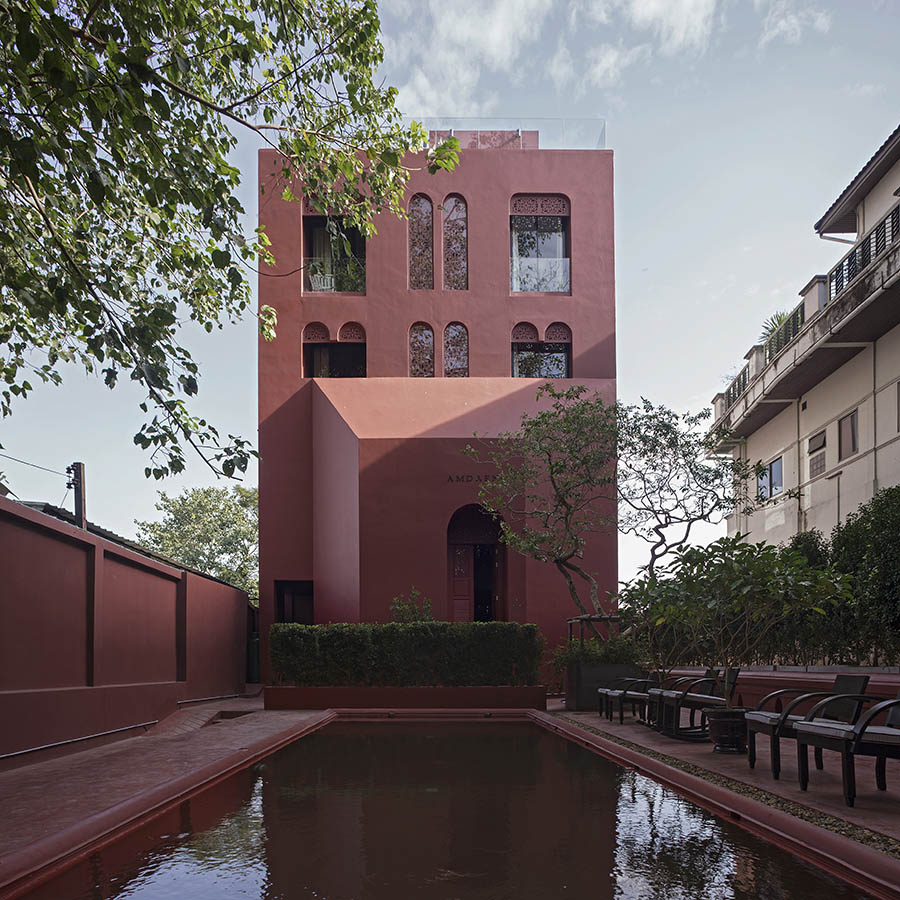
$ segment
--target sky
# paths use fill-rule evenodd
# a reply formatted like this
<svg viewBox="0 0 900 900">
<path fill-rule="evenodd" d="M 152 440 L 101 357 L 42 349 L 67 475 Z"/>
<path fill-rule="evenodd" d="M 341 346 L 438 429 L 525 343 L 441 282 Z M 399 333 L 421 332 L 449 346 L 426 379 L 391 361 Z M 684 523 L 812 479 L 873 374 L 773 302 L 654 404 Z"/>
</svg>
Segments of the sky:
<svg viewBox="0 0 900 900">
<path fill-rule="evenodd" d="M 382 0 L 383 77 L 397 88 L 400 111 L 410 116 L 597 117 L 606 119 L 606 146 L 615 151 L 617 341 L 619 398 L 631 403 L 644 397 L 680 410 L 700 410 L 736 374 L 768 315 L 799 303 L 798 292 L 816 273 L 825 273 L 841 258 L 843 247 L 816 237 L 813 225 L 900 120 L 897 49 L 900 32 L 900 0 L 860 0 L 830 3 L 790 0 Z M 136 389 L 125 381 L 111 393 L 99 380 L 71 369 L 62 387 L 40 386 L 0 426 L 1 452 L 62 472 L 73 459 L 86 463 L 88 518 L 127 537 L 135 535 L 134 519 L 154 519 L 157 494 L 216 482 L 196 459 L 181 476 L 158 483 L 144 479 L 145 454 L 131 443 L 141 423 Z M 196 409 L 224 431 L 256 439 L 256 333 L 253 319 L 212 334 L 188 330 L 186 341 L 202 369 Z M 0 458 L 0 469 L 19 498 L 73 505 L 63 477 Z M 243 137 L 234 158 L 241 170 L 248 229 L 256 222 L 255 143 Z M 648 556 L 641 542 L 620 540 L 620 578 L 631 577 Z M 255 468 L 246 483 L 256 484 Z"/>
</svg>

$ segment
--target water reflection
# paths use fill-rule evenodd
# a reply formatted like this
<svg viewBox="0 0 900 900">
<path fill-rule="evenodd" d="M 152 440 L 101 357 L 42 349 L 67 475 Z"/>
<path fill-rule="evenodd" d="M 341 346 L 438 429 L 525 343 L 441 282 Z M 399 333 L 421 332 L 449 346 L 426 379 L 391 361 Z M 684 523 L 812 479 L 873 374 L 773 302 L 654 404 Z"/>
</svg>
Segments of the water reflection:
<svg viewBox="0 0 900 900">
<path fill-rule="evenodd" d="M 865 900 L 863 895 L 676 797 L 653 782 L 622 769 L 574 745 L 530 727 L 506 724 L 489 726 L 334 725 L 300 741 L 171 812 L 29 896 L 33 900 L 136 900 L 254 898 L 261 900 L 452 900 L 529 900 L 535 898 L 670 900 L 799 900 L 827 891 L 832 900 Z"/>
</svg>

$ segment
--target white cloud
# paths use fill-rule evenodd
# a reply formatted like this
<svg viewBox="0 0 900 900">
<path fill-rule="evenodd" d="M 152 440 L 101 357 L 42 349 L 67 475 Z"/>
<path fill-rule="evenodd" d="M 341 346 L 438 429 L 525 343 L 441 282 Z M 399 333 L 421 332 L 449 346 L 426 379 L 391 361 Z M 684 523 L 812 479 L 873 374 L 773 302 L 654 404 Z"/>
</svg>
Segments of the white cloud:
<svg viewBox="0 0 900 900">
<path fill-rule="evenodd" d="M 557 49 L 549 64 L 548 70 L 557 90 L 561 90 L 575 79 L 575 70 L 571 55 L 568 48 L 561 38 L 558 43 Z"/>
<path fill-rule="evenodd" d="M 618 84 L 625 69 L 650 55 L 650 51 L 648 45 L 640 45 L 626 49 L 622 43 L 618 45 L 604 44 L 590 49 L 588 55 L 584 81 L 595 87 L 604 88 Z"/>
<path fill-rule="evenodd" d="M 879 96 L 885 93 L 886 87 L 884 83 L 858 83 L 844 86 L 843 91 L 846 95 L 857 98 L 867 98 Z"/>
<path fill-rule="evenodd" d="M 714 24 L 718 0 L 624 0 L 623 10 L 634 29 L 653 31 L 663 53 L 671 55 L 682 52 L 702 53 L 708 47 Z"/>
<path fill-rule="evenodd" d="M 452 3 L 429 0 L 418 5 L 414 15 L 414 26 L 393 38 L 392 50 L 402 41 L 406 49 L 385 60 L 392 66 L 410 64 L 407 80 L 399 86 L 398 105 L 404 112 L 421 116 L 461 114 L 469 116 L 487 114 L 496 104 L 496 94 L 481 85 L 483 71 L 515 75 L 523 50 L 542 36 L 545 20 L 552 9 L 544 0 L 456 0 Z M 390 0 L 394 8 L 403 9 L 403 0 Z"/>
<path fill-rule="evenodd" d="M 831 25 L 831 15 L 816 6 L 808 4 L 801 5 L 792 0 L 753 0 L 757 10 L 765 9 L 762 26 L 762 32 L 759 43 L 760 47 L 764 47 L 771 42 L 779 39 L 791 44 L 799 43 L 806 31 L 810 29 L 823 34 L 829 32 Z"/>
</svg>

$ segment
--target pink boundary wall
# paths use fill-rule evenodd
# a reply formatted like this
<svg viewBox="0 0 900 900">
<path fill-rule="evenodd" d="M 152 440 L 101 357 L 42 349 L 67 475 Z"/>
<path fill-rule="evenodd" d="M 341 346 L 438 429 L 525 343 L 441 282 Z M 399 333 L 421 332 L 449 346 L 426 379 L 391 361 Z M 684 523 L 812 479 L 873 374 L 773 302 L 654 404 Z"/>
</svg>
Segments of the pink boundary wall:
<svg viewBox="0 0 900 900">
<path fill-rule="evenodd" d="M 174 711 L 178 701 L 243 692 L 246 672 L 247 595 L 237 588 L 158 561 L 5 498 L 0 498 L 0 717 L 0 755 L 160 719 Z"/>
</svg>

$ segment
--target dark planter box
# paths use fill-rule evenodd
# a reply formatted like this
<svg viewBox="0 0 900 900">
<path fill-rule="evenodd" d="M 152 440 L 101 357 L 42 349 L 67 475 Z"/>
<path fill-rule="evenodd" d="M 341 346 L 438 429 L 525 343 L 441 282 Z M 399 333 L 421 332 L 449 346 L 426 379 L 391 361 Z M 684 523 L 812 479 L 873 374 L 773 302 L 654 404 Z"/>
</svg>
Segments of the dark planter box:
<svg viewBox="0 0 900 900">
<path fill-rule="evenodd" d="M 617 679 L 628 677 L 645 677 L 647 672 L 632 664 L 612 664 L 594 665 L 575 662 L 568 665 L 566 672 L 566 698 L 565 705 L 567 710 L 584 711 L 597 711 L 598 707 L 597 690 L 602 687 L 612 687 Z"/>
<path fill-rule="evenodd" d="M 546 688 L 542 686 L 411 687 L 323 686 L 314 687 L 297 686 L 266 686 L 264 692 L 265 709 L 306 709 L 310 710 L 331 709 L 456 709 L 477 708 L 546 709 Z"/>
</svg>

